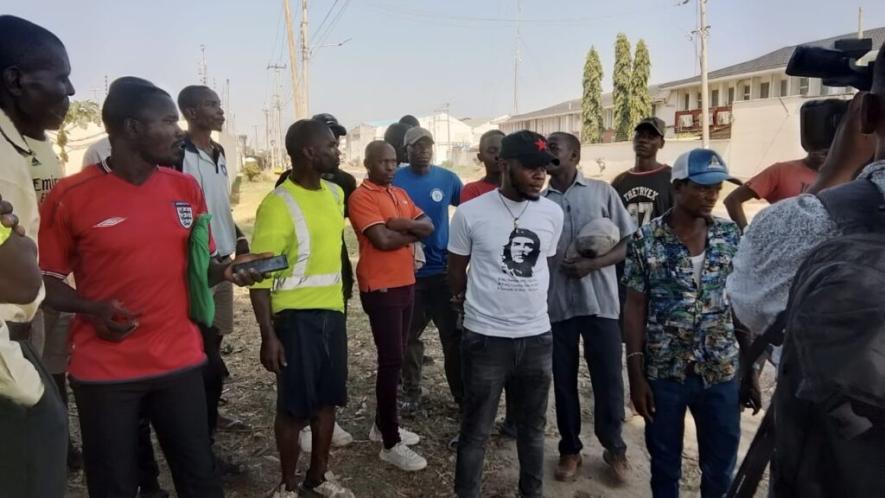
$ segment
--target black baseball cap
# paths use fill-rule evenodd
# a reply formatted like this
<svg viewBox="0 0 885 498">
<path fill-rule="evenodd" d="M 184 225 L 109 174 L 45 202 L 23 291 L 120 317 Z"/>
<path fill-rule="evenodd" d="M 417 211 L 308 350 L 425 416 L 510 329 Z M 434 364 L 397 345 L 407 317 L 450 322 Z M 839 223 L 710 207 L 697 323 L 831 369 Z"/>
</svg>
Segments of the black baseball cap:
<svg viewBox="0 0 885 498">
<path fill-rule="evenodd" d="M 644 127 L 648 127 L 655 131 L 659 135 L 663 138 L 666 136 L 666 125 L 662 119 L 655 117 L 648 117 L 643 119 L 638 123 L 634 129 L 634 131 L 638 131 L 639 129 Z"/>
<path fill-rule="evenodd" d="M 505 136 L 502 140 L 501 152 L 500 155 L 501 159 L 515 159 L 520 161 L 524 167 L 538 167 L 550 164 L 558 165 L 559 161 L 549 152 L 547 141 L 544 136 L 527 130 L 523 130 Z"/>
<path fill-rule="evenodd" d="M 343 126 L 339 124 L 338 120 L 332 115 L 328 113 L 323 113 L 312 116 L 312 120 L 324 122 L 332 131 L 336 137 L 347 136 L 347 131 Z"/>
</svg>

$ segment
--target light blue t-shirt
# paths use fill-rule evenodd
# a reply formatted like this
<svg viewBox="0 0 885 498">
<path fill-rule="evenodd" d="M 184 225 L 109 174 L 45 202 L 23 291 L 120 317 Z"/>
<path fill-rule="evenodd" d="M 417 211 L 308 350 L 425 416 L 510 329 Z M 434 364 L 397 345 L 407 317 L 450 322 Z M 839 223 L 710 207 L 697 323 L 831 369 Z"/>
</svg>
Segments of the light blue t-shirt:
<svg viewBox="0 0 885 498">
<path fill-rule="evenodd" d="M 395 173 L 393 185 L 405 189 L 412 200 L 431 220 L 434 226 L 434 233 L 422 240 L 426 262 L 422 268 L 415 274 L 419 277 L 427 277 L 447 272 L 447 248 L 449 236 L 449 221 L 448 210 L 449 206 L 458 206 L 462 187 L 462 183 L 456 174 L 444 168 L 431 165 L 427 173 L 422 175 L 415 172 L 408 166 L 400 168 Z"/>
</svg>

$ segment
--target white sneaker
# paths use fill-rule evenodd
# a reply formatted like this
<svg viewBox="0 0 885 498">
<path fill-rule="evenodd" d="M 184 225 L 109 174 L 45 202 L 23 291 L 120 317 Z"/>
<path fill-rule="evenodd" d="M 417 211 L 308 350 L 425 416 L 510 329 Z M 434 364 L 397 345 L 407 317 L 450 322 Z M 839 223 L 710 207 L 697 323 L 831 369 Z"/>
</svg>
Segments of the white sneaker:
<svg viewBox="0 0 885 498">
<path fill-rule="evenodd" d="M 337 421 L 334 426 L 332 439 L 331 443 L 333 447 L 343 447 L 348 445 L 354 441 L 352 435 L 339 426 Z M 306 453 L 311 453 L 312 449 L 312 432 L 310 426 L 306 426 L 299 434 L 299 443 L 302 451 Z"/>
<path fill-rule="evenodd" d="M 406 429 L 399 427 L 399 435 L 402 443 L 408 446 L 418 445 L 420 441 L 420 436 Z M 383 435 L 374 423 L 369 434 L 369 439 L 374 442 L 383 442 Z"/>
<path fill-rule="evenodd" d="M 297 492 L 285 490 L 285 484 L 281 484 L 277 489 L 275 489 L 270 498 L 298 498 Z"/>
<path fill-rule="evenodd" d="M 302 496 L 336 498 L 355 498 L 354 493 L 337 482 L 336 477 L 330 471 L 325 474 L 325 481 L 317 487 L 310 489 L 304 488 L 302 485 Z"/>
<path fill-rule="evenodd" d="M 379 454 L 380 459 L 393 465 L 404 471 L 410 472 L 424 469 L 427 465 L 427 461 L 403 443 L 402 442 L 389 449 L 382 449 Z"/>
</svg>

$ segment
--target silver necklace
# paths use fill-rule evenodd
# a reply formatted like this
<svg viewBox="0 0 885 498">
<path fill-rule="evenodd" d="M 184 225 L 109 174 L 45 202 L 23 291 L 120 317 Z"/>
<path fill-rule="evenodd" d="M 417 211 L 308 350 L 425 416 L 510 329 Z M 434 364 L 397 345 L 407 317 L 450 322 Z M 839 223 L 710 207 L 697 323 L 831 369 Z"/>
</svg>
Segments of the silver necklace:
<svg viewBox="0 0 885 498">
<path fill-rule="evenodd" d="M 513 220 L 513 227 L 515 231 L 518 227 L 518 222 L 520 218 L 524 215 L 528 207 L 529 203 L 525 201 L 525 205 L 522 210 L 518 216 L 514 215 L 512 210 L 510 208 L 506 203 L 503 195 L 499 189 L 498 194 L 502 204 L 510 215 Z"/>
</svg>

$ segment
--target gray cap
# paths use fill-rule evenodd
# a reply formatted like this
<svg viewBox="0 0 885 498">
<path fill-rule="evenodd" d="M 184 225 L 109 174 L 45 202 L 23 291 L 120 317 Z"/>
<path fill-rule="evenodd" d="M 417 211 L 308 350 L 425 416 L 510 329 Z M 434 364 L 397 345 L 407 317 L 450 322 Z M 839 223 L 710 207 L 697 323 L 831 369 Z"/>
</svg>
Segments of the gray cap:
<svg viewBox="0 0 885 498">
<path fill-rule="evenodd" d="M 648 117 L 643 119 L 638 123 L 634 129 L 634 131 L 638 131 L 642 127 L 650 127 L 655 131 L 662 137 L 666 137 L 666 125 L 662 119 L 655 117 Z"/>
<path fill-rule="evenodd" d="M 429 138 L 433 144 L 433 137 L 431 132 L 421 127 L 416 126 L 409 129 L 406 133 L 404 137 L 404 145 L 407 146 L 414 145 L 415 143 L 423 138 Z"/>
</svg>

